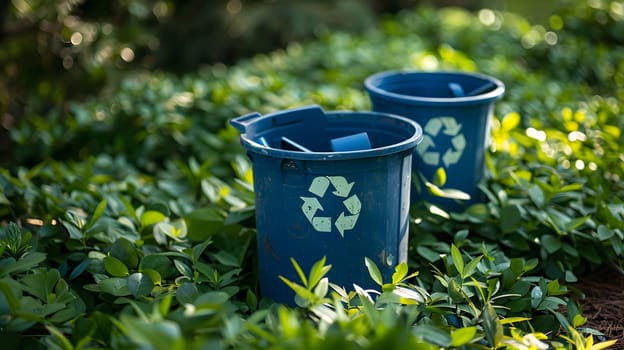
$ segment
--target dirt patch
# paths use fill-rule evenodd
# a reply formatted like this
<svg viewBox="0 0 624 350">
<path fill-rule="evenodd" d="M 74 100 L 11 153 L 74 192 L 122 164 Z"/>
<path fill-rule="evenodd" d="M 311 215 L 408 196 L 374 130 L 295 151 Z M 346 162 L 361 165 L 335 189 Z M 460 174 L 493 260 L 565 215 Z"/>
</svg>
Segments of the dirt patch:
<svg viewBox="0 0 624 350">
<path fill-rule="evenodd" d="M 603 332 L 607 340 L 616 339 L 619 341 L 610 349 L 624 350 L 624 274 L 611 267 L 604 267 L 594 272 L 581 277 L 578 283 L 574 284 L 574 287 L 578 288 L 585 294 L 585 298 L 578 299 L 582 307 L 584 316 L 588 318 L 586 326 Z"/>
</svg>

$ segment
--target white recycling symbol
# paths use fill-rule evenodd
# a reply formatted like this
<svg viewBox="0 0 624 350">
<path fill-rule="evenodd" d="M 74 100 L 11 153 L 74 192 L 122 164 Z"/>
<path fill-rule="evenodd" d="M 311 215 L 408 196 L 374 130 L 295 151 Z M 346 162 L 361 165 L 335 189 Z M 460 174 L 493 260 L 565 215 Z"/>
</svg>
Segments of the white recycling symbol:
<svg viewBox="0 0 624 350">
<path fill-rule="evenodd" d="M 352 230 L 356 225 L 361 209 L 361 203 L 357 195 L 350 195 L 354 182 L 349 183 L 343 176 L 318 176 L 313 179 L 308 191 L 316 196 L 308 197 L 302 196 L 303 203 L 301 209 L 303 213 L 316 231 L 321 232 L 332 232 L 332 222 L 338 230 L 341 236 L 344 237 L 344 232 L 348 230 Z M 345 208 L 333 222 L 332 216 L 315 216 L 318 211 L 325 211 L 319 199 L 324 198 L 331 183 L 334 189 L 331 193 L 335 196 L 341 198 L 345 198 L 342 202 Z"/>
<path fill-rule="evenodd" d="M 440 164 L 440 160 L 444 163 L 445 167 L 455 164 L 461 159 L 466 145 L 466 140 L 464 136 L 461 132 L 462 124 L 457 123 L 455 118 L 448 116 L 436 118 L 430 119 L 424 128 L 424 133 L 422 142 L 417 146 L 416 150 L 425 164 L 436 166 Z M 451 143 L 453 147 L 449 147 L 441 156 L 441 152 L 434 151 L 430 149 L 436 146 L 434 140 L 439 134 L 441 130 L 444 135 L 451 137 Z"/>
</svg>

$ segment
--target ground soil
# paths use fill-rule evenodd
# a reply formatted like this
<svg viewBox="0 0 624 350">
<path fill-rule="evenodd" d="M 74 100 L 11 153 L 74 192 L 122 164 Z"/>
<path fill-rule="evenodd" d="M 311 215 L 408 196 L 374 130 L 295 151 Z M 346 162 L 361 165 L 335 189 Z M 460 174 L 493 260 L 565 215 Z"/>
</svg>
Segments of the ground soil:
<svg viewBox="0 0 624 350">
<path fill-rule="evenodd" d="M 603 332 L 607 339 L 617 339 L 618 341 L 611 349 L 624 350 L 624 274 L 614 268 L 608 267 L 604 267 L 594 272 L 581 277 L 573 286 L 579 289 L 585 294 L 585 298 L 578 298 L 583 310 L 583 314 L 588 320 L 586 326 Z"/>
</svg>

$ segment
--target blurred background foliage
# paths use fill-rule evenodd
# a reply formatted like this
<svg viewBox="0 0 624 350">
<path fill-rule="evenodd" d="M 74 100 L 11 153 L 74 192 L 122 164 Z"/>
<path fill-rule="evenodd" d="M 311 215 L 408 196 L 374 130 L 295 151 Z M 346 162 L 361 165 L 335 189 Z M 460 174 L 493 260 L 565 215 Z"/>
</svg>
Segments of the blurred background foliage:
<svg viewBox="0 0 624 350">
<path fill-rule="evenodd" d="M 17 161 L 8 155 L 11 144 L 9 130 L 22 119 L 57 114 L 67 114 L 69 103 L 103 91 L 115 91 L 127 70 L 163 70 L 178 74 L 197 70 L 202 65 L 218 63 L 231 64 L 244 57 L 286 46 L 292 42 L 318 38 L 328 31 L 345 31 L 353 33 L 362 33 L 375 28 L 381 16 L 418 5 L 459 6 L 473 10 L 484 7 L 502 11 L 509 10 L 527 14 L 537 22 L 547 22 L 550 14 L 570 5 L 575 0 L 539 1 L 479 0 L 344 0 L 340 1 L 324 0 L 126 0 L 110 1 L 80 0 L 8 0 L 0 4 L 0 91 L 6 91 L 0 95 L 0 162 Z M 613 37 L 621 41 L 621 27 L 610 28 Z M 600 30 L 595 35 L 603 35 Z"/>
</svg>

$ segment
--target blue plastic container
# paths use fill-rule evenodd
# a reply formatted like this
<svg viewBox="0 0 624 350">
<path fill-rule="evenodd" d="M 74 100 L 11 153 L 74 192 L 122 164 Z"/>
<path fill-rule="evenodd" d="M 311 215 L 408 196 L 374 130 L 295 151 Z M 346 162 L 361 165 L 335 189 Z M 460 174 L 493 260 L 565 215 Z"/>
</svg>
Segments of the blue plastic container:
<svg viewBox="0 0 624 350">
<path fill-rule="evenodd" d="M 256 209 L 256 223 L 258 235 L 259 273 L 261 295 L 279 302 L 293 304 L 295 293 L 277 277 L 281 275 L 295 282 L 301 283 L 290 261 L 292 256 L 307 274 L 314 263 L 325 256 L 332 268 L 328 275 L 331 282 L 352 290 L 354 283 L 364 288 L 374 287 L 374 283 L 368 274 L 364 262 L 366 256 L 377 264 L 386 280 L 390 279 L 396 264 L 407 260 L 408 216 L 410 201 L 411 161 L 414 148 L 422 138 L 422 130 L 418 124 L 406 118 L 377 112 L 324 112 L 319 106 L 310 106 L 267 115 L 249 114 L 232 120 L 231 124 L 241 132 L 241 141 L 252 161 Z"/>
<path fill-rule="evenodd" d="M 414 183 L 412 194 L 412 204 L 423 199 L 438 205 L 448 210 L 461 210 L 464 206 L 481 201 L 482 195 L 478 189 L 478 185 L 483 176 L 485 168 L 485 156 L 490 134 L 490 121 L 493 111 L 494 102 L 503 96 L 505 89 L 502 82 L 492 77 L 480 74 L 457 72 L 387 71 L 372 75 L 366 79 L 364 84 L 372 103 L 373 111 L 396 114 L 407 117 L 419 123 L 423 128 L 423 140 L 416 149 L 413 161 Z M 432 195 L 421 179 L 421 175 L 429 182 L 433 182 L 434 175 L 441 166 L 445 171 L 447 180 L 442 189 L 457 189 L 469 195 L 471 199 L 460 202 Z"/>
</svg>

